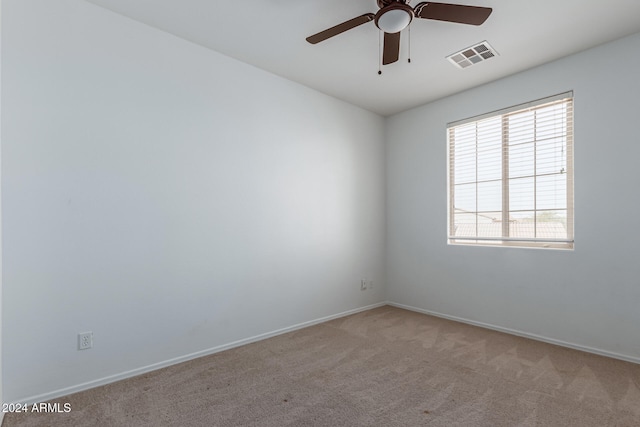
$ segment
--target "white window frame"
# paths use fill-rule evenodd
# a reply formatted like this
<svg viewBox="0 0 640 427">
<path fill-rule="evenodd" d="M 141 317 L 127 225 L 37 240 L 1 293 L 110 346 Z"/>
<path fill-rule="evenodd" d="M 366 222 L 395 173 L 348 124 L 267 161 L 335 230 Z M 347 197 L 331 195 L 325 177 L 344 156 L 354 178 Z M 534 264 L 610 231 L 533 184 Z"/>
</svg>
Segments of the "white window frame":
<svg viewBox="0 0 640 427">
<path fill-rule="evenodd" d="M 574 210 L 573 177 L 574 173 L 573 128 L 573 91 L 563 93 L 511 107 L 447 124 L 448 206 L 448 243 L 454 245 L 469 245 L 527 247 L 562 249 L 574 249 Z M 505 120 L 513 115 L 543 108 L 554 103 L 566 105 L 566 124 L 564 136 L 566 141 L 566 149 L 564 151 L 566 170 L 561 173 L 566 176 L 566 236 L 558 238 L 528 236 L 510 237 L 511 215 L 516 210 L 511 210 L 509 203 L 509 169 L 510 147 L 508 127 Z M 497 138 L 501 138 L 502 152 L 501 178 L 496 180 L 502 189 L 502 209 L 499 213 L 501 226 L 496 225 L 493 229 L 501 229 L 501 235 L 492 237 L 480 236 L 477 218 L 481 215 L 477 200 L 475 211 L 468 212 L 476 217 L 475 235 L 456 235 L 456 227 L 455 216 L 456 211 L 454 194 L 456 174 L 454 162 L 455 138 L 455 129 L 465 125 L 482 123 L 482 120 L 501 118 L 502 130 Z M 534 205 L 533 227 L 535 231 L 538 226 L 537 215 L 539 211 Z M 479 165 L 477 154 L 473 168 L 476 170 L 476 188 L 478 184 L 477 171 Z M 533 163 L 534 172 L 532 176 L 534 180 L 539 176 L 535 164 L 536 153 Z M 476 154 L 478 152 L 478 135 L 476 139 Z M 534 199 L 538 197 L 534 185 Z M 478 199 L 478 190 L 476 189 L 476 199 Z"/>
</svg>

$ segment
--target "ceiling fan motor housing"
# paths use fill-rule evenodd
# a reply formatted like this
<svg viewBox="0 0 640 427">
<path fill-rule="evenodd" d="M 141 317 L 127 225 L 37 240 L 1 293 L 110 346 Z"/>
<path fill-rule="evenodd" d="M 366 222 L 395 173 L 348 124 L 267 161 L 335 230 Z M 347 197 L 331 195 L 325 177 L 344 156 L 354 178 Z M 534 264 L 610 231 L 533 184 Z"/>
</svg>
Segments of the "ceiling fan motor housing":
<svg viewBox="0 0 640 427">
<path fill-rule="evenodd" d="M 409 2 L 409 0 L 377 0 L 378 7 L 381 9 L 393 3 L 401 3 L 405 4 Z"/>
<path fill-rule="evenodd" d="M 375 15 L 375 23 L 378 28 L 386 33 L 390 33 L 390 34 L 399 32 L 408 26 L 411 22 L 414 16 L 414 10 L 403 0 L 377 0 L 378 4 L 381 8 Z"/>
</svg>

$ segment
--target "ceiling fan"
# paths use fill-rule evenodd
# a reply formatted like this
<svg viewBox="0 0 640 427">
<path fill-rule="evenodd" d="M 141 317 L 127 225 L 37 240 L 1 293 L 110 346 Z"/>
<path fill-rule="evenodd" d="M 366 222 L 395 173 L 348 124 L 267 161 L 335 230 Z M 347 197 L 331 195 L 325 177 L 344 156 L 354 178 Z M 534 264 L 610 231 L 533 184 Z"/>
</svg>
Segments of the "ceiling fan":
<svg viewBox="0 0 640 427">
<path fill-rule="evenodd" d="M 492 12 L 491 8 L 444 3 L 422 2 L 413 7 L 408 4 L 411 0 L 376 0 L 379 7 L 378 13 L 368 13 L 349 20 L 306 38 L 309 43 L 315 44 L 323 41 L 368 22 L 373 21 L 378 28 L 384 32 L 383 66 L 398 61 L 400 46 L 400 32 L 408 26 L 414 17 L 435 20 L 474 25 L 482 25 Z"/>
</svg>

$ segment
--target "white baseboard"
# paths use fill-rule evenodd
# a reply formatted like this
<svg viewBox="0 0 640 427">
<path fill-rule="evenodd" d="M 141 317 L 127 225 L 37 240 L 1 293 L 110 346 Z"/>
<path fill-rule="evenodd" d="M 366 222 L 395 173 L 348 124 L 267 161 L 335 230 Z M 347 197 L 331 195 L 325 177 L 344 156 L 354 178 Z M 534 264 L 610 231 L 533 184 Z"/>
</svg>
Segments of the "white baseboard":
<svg viewBox="0 0 640 427">
<path fill-rule="evenodd" d="M 388 301 L 387 305 L 437 317 L 468 324 L 509 334 L 544 342 L 560 346 L 595 354 L 638 364 L 640 364 L 640 358 L 616 353 L 591 347 L 576 344 L 539 335 L 485 323 L 445 314 L 433 311 Z"/>
<path fill-rule="evenodd" d="M 472 325 L 548 343 L 634 363 L 640 364 L 640 358 L 576 344 L 521 331 L 449 315 L 398 303 L 388 301 L 370 305 L 301 323 L 291 326 L 218 346 L 175 358 L 87 382 L 26 398 L 15 403 L 31 404 L 50 400 L 129 378 L 166 367 L 262 340 L 339 318 L 387 305 Z M 2 413 L 0 413 L 0 425 L 2 422 Z"/>
<path fill-rule="evenodd" d="M 20 400 L 15 403 L 29 404 L 38 403 L 68 395 L 136 376 L 166 367 L 223 351 L 269 338 L 304 328 L 339 318 L 387 305 L 385 301 L 332 315 L 297 324 L 292 326 L 276 330 L 225 344 L 193 353 L 131 370 L 117 374 L 45 393 Z"/>
</svg>

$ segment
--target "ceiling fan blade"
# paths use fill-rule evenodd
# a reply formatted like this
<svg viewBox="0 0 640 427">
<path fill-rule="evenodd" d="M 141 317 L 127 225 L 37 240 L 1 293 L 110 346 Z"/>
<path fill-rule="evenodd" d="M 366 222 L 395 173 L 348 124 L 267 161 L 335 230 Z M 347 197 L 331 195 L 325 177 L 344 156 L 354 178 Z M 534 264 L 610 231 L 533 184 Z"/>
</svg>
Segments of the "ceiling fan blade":
<svg viewBox="0 0 640 427">
<path fill-rule="evenodd" d="M 383 65 L 385 65 L 398 61 L 399 57 L 400 45 L 400 32 L 395 33 L 385 33 L 384 36 Z"/>
<path fill-rule="evenodd" d="M 352 19 L 308 37 L 306 39 L 309 43 L 314 44 L 318 43 L 325 40 L 349 30 L 366 23 L 374 20 L 375 16 L 374 14 L 368 13 Z"/>
<path fill-rule="evenodd" d="M 414 12 L 415 16 L 420 18 L 474 25 L 479 25 L 483 24 L 492 12 L 492 8 L 443 3 L 421 2 L 414 7 Z"/>
</svg>

